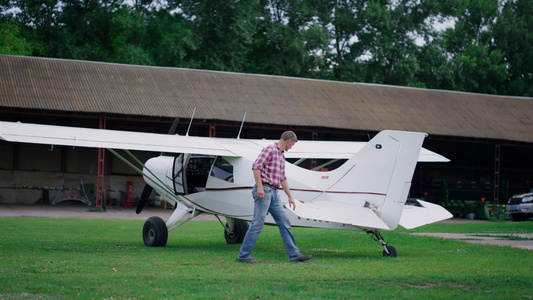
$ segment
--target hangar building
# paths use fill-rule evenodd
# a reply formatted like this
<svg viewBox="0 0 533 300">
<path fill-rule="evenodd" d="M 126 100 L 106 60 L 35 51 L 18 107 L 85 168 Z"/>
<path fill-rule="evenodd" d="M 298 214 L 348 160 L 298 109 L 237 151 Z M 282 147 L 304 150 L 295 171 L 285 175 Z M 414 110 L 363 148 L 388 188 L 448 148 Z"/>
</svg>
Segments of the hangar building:
<svg viewBox="0 0 533 300">
<path fill-rule="evenodd" d="M 423 146 L 452 160 L 448 163 L 418 163 L 411 190 L 411 197 L 423 197 L 437 203 L 442 197 L 505 202 L 511 194 L 529 190 L 533 185 L 533 99 L 371 84 L 353 83 L 274 76 L 187 69 L 128 65 L 72 60 L 0 55 L 0 120 L 56 125 L 166 133 L 175 118 L 179 118 L 178 134 L 185 134 L 190 126 L 190 136 L 236 137 L 246 114 L 240 138 L 262 138 L 277 139 L 283 130 L 293 129 L 301 140 L 341 140 L 366 141 L 380 130 L 389 129 L 427 132 L 429 136 Z M 86 183 L 97 183 L 98 150 L 0 142 L 0 203 L 46 203 L 56 196 L 63 180 L 65 188 L 78 188 L 82 179 Z M 142 178 L 108 152 L 103 169 L 106 201 L 123 202 L 130 181 L 134 198 L 139 197 L 144 185 Z M 160 153 L 137 152 L 142 160 Z"/>
</svg>

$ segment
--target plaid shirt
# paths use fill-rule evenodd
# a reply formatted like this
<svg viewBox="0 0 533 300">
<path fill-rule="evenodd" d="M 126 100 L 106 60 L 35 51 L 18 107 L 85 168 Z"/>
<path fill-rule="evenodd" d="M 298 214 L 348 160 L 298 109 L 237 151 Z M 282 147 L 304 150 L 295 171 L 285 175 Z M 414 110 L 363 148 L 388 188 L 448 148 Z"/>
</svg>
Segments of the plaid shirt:
<svg viewBox="0 0 533 300">
<path fill-rule="evenodd" d="M 263 149 L 253 164 L 252 169 L 257 169 L 261 170 L 261 176 L 262 182 L 278 187 L 280 187 L 282 181 L 286 180 L 285 171 L 285 159 L 284 152 L 280 148 L 278 143 L 275 143 L 268 146 Z"/>
</svg>

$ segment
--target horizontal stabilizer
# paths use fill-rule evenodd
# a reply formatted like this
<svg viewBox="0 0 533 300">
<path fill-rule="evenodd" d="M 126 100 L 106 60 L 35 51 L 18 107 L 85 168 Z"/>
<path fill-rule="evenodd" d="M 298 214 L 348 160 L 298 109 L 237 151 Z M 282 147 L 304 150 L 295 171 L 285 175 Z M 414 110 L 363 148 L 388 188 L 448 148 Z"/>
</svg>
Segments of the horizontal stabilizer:
<svg viewBox="0 0 533 300">
<path fill-rule="evenodd" d="M 416 205 L 405 205 L 399 223 L 401 226 L 407 229 L 411 229 L 425 225 L 437 222 L 448 219 L 454 216 L 441 206 L 421 200 L 417 200 L 420 206 Z"/>
<path fill-rule="evenodd" d="M 321 221 L 348 224 L 367 229 L 391 230 L 370 208 L 340 203 L 324 202 L 303 203 L 299 201 L 296 201 L 296 210 L 288 209 L 293 213 L 302 218 Z"/>
</svg>

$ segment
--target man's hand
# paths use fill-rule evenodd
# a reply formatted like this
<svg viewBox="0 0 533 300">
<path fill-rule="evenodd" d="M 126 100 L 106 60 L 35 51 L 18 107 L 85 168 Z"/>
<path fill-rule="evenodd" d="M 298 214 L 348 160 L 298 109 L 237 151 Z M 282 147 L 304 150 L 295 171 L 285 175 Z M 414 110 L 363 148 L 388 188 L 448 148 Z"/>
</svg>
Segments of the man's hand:
<svg viewBox="0 0 533 300">
<path fill-rule="evenodd" d="M 264 190 L 262 186 L 258 186 L 257 191 L 257 198 L 259 199 L 263 199 L 265 194 Z"/>
<path fill-rule="evenodd" d="M 294 211 L 296 207 L 296 203 L 292 197 L 289 197 L 289 207 L 290 209 L 292 205 L 293 212 Z"/>
</svg>

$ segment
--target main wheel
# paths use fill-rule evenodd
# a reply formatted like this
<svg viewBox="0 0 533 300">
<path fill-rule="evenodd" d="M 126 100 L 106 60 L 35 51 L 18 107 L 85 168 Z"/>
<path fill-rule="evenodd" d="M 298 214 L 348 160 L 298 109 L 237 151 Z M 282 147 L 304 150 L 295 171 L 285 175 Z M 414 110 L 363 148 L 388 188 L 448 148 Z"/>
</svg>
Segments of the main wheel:
<svg viewBox="0 0 533 300">
<path fill-rule="evenodd" d="M 386 247 L 388 251 L 390 253 L 387 253 L 387 251 L 383 250 L 383 256 L 388 257 L 397 257 L 397 251 L 394 246 L 389 246 L 387 245 Z"/>
<path fill-rule="evenodd" d="M 153 247 L 165 247 L 168 239 L 168 231 L 167 227 L 165 223 L 161 218 L 155 216 L 148 219 L 145 223 L 143 227 L 143 239 L 146 246 Z"/>
<path fill-rule="evenodd" d="M 511 214 L 510 217 L 512 222 L 519 222 L 526 221 L 530 218 L 529 217 L 528 215 L 518 214 Z"/>
<path fill-rule="evenodd" d="M 227 244 L 233 244 L 242 243 L 243 240 L 249 227 L 249 225 L 247 221 L 240 220 L 236 219 L 234 219 L 234 227 L 233 231 L 226 229 L 225 228 L 224 233 Z M 225 227 L 228 227 L 227 223 Z"/>
</svg>

